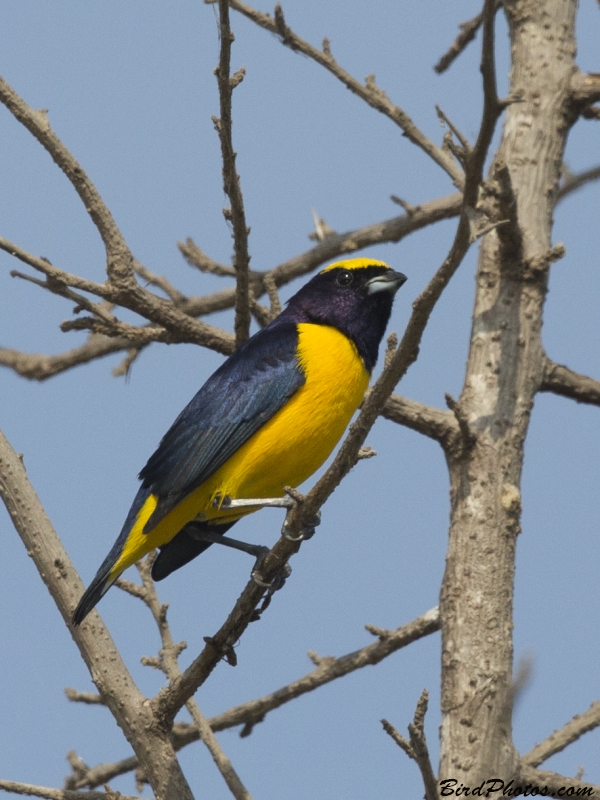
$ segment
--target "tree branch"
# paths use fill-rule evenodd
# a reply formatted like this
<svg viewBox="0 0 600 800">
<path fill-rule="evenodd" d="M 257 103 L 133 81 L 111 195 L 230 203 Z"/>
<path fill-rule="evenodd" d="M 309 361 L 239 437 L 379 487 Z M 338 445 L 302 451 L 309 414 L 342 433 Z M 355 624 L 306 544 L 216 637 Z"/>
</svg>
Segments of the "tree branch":
<svg viewBox="0 0 600 800">
<path fill-rule="evenodd" d="M 528 765 L 521 763 L 519 769 L 518 779 L 519 783 L 529 784 L 536 787 L 544 787 L 552 793 L 550 796 L 557 796 L 561 797 L 570 796 L 575 796 L 578 789 L 581 796 L 600 795 L 600 786 L 583 782 L 577 779 L 564 776 L 553 772 L 538 770 Z M 583 789 L 588 790 L 587 794 L 583 794 Z M 567 792 L 570 789 L 572 790 L 568 795 Z"/>
<path fill-rule="evenodd" d="M 323 242 L 267 272 L 250 272 L 250 278 L 253 297 L 268 293 L 271 282 L 273 290 L 311 272 L 322 264 L 339 256 L 365 248 L 374 244 L 399 241 L 411 233 L 438 221 L 456 216 L 460 213 L 462 195 L 458 193 L 423 203 L 410 214 L 404 214 L 379 223 L 329 237 Z M 140 348 L 154 341 L 174 341 L 157 329 L 137 328 L 135 343 L 126 337 L 106 337 L 102 334 L 92 335 L 85 345 L 55 356 L 23 353 L 19 351 L 0 348 L 0 364 L 11 368 L 24 377 L 39 380 L 44 380 L 77 365 L 120 351 Z M 233 308 L 237 290 L 233 288 L 203 296 L 186 298 L 179 310 L 192 317 L 201 316 Z M 232 270 L 211 260 L 190 240 L 179 247 L 188 261 L 201 268 L 202 258 L 207 259 L 206 271 L 221 275 L 234 275 Z M 206 326 L 214 337 L 205 339 L 201 344 L 224 354 L 234 352 L 234 337 L 213 326 Z M 14 244 L 0 238 L 0 247 L 38 270 L 57 269 L 47 262 L 28 253 Z M 58 269 L 58 275 L 74 281 L 78 278 Z M 91 282 L 76 285 L 84 291 L 92 291 Z M 95 283 L 93 288 L 105 286 Z"/>
<path fill-rule="evenodd" d="M 563 170 L 563 179 L 559 188 L 557 196 L 557 204 L 562 200 L 571 194 L 577 191 L 585 185 L 591 182 L 597 181 L 600 177 L 600 166 L 597 166 L 574 174 L 567 171 Z"/>
<path fill-rule="evenodd" d="M 23 352 L 7 348 L 0 348 L 0 365 L 11 369 L 18 374 L 25 378 L 42 381 L 75 367 L 131 348 L 132 344 L 130 340 L 124 337 L 109 337 L 98 334 L 91 334 L 83 345 L 57 355 L 49 355 Z"/>
<path fill-rule="evenodd" d="M 63 323 L 62 330 L 88 330 L 110 336 L 126 336 L 130 342 L 129 347 L 156 341 L 197 343 L 225 354 L 231 353 L 233 349 L 233 337 L 225 331 L 194 318 L 189 312 L 187 301 L 182 301 L 178 307 L 172 302 L 151 293 L 135 283 L 125 291 L 111 283 L 99 284 L 69 273 L 52 265 L 48 260 L 34 256 L 8 240 L 0 238 L 0 248 L 47 276 L 45 282 L 29 280 L 49 291 L 77 303 L 76 313 L 84 307 L 95 315 L 91 318 L 79 318 Z M 123 306 L 160 325 L 162 329 L 145 326 L 138 327 L 121 322 L 109 313 L 106 306 L 93 303 L 83 296 L 74 294 L 73 288 L 96 295 L 111 304 Z M 135 271 L 145 270 L 138 262 L 134 261 Z"/>
<path fill-rule="evenodd" d="M 522 764 L 532 767 L 537 767 L 542 763 L 574 742 L 586 733 L 600 726 L 600 701 L 594 701 L 586 712 L 575 716 L 561 728 L 554 732 L 543 741 L 535 746 L 527 753 L 521 757 Z"/>
<path fill-rule="evenodd" d="M 409 428 L 438 441 L 446 448 L 452 446 L 459 433 L 458 424 L 455 417 L 452 413 L 411 400 L 393 393 L 386 402 L 381 412 L 381 416 L 387 419 Z"/>
<path fill-rule="evenodd" d="M 565 366 L 557 364 L 546 358 L 543 380 L 540 386 L 540 392 L 549 392 L 573 399 L 580 403 L 586 403 L 600 406 L 600 382 L 581 374 L 574 372 Z"/>
<path fill-rule="evenodd" d="M 577 115 L 589 118 L 597 118 L 598 113 L 598 109 L 594 108 L 594 103 L 600 101 L 600 75 L 593 73 L 586 74 L 578 70 L 574 74 L 571 80 L 571 105 L 573 110 Z"/>
<path fill-rule="evenodd" d="M 185 643 L 176 644 L 173 640 L 167 620 L 167 605 L 161 605 L 151 575 L 151 569 L 156 554 L 152 554 L 146 559 L 136 565 L 142 579 L 142 585 L 136 593 L 149 609 L 159 630 L 162 644 L 157 665 L 171 682 L 181 676 L 178 657 L 186 646 Z M 220 746 L 208 722 L 195 701 L 191 698 L 187 701 L 186 706 L 196 725 L 200 738 L 207 748 L 233 796 L 238 800 L 253 800 L 237 774 L 231 762 Z"/>
<path fill-rule="evenodd" d="M 167 800 L 193 800 L 191 792 L 179 766 L 174 750 L 166 732 L 158 729 L 144 697 L 135 684 L 99 615 L 95 610 L 79 628 L 71 626 L 71 615 L 83 591 L 83 585 L 29 481 L 22 462 L 4 436 L 0 433 L 0 494 L 14 525 L 60 612 L 102 697 L 136 753 L 148 776 L 156 795 Z"/>
<path fill-rule="evenodd" d="M 28 106 L 22 98 L 0 76 L 0 100 L 20 123 L 25 126 L 47 151 L 72 184 L 98 231 L 105 246 L 107 258 L 107 274 L 115 286 L 126 287 L 134 284 L 133 257 L 122 235 L 111 214 L 91 180 L 77 161 L 57 136 L 51 129 L 46 111 L 37 111 Z"/>
<path fill-rule="evenodd" d="M 193 239 L 188 237 L 185 242 L 178 242 L 178 247 L 188 264 L 198 269 L 203 272 L 220 276 L 224 276 L 235 277 L 235 270 L 232 268 L 214 260 L 205 254 L 196 244 Z"/>
<path fill-rule="evenodd" d="M 426 800 L 439 800 L 437 781 L 432 766 L 428 750 L 424 729 L 424 720 L 428 705 L 428 692 L 424 689 L 417 704 L 413 721 L 408 727 L 410 742 L 401 735 L 394 726 L 385 719 L 381 720 L 385 731 L 390 735 L 406 754 L 417 763 L 424 783 Z"/>
<path fill-rule="evenodd" d="M 461 31 L 446 53 L 440 59 L 434 67 L 435 71 L 440 74 L 447 70 L 458 56 L 465 50 L 467 46 L 475 37 L 477 32 L 481 26 L 483 21 L 483 12 L 472 19 L 458 24 Z M 496 0 L 496 11 L 502 7 L 502 0 Z"/>
<path fill-rule="evenodd" d="M 332 56 L 328 44 L 323 50 L 319 50 L 300 37 L 286 25 L 281 5 L 276 4 L 274 18 L 256 10 L 238 0 L 230 0 L 230 6 L 264 29 L 279 36 L 284 45 L 312 59 L 329 71 L 351 91 L 400 127 L 406 137 L 430 156 L 452 179 L 454 184 L 460 188 L 463 182 L 462 170 L 449 155 L 436 145 L 417 127 L 409 116 L 399 107 L 393 104 L 382 89 L 376 86 L 374 76 L 369 76 L 363 85 L 340 66 Z"/>
<path fill-rule="evenodd" d="M 250 311 L 248 232 L 239 177 L 236 171 L 236 154 L 233 147 L 232 134 L 232 91 L 243 79 L 245 72 L 243 68 L 230 78 L 230 65 L 231 45 L 234 39 L 230 26 L 228 0 L 218 0 L 220 23 L 220 55 L 219 64 L 215 71 L 218 83 L 220 104 L 220 119 L 212 118 L 220 139 L 223 168 L 222 172 L 225 192 L 230 200 L 231 208 L 223 211 L 225 218 L 232 223 L 234 244 L 234 266 L 236 277 L 235 328 L 236 348 L 249 338 L 251 316 Z"/>
<path fill-rule="evenodd" d="M 214 733 L 243 724 L 242 736 L 248 736 L 255 725 L 263 721 L 268 713 L 303 695 L 366 666 L 375 665 L 395 652 L 439 630 L 440 626 L 439 612 L 437 607 L 395 630 L 381 630 L 367 625 L 367 629 L 379 637 L 377 641 L 358 650 L 339 657 L 327 657 L 319 660 L 318 667 L 295 681 L 267 695 L 231 708 L 209 719 L 208 723 Z M 136 768 L 138 764 L 137 759 L 130 757 L 119 762 L 98 765 L 90 770 L 85 781 L 77 785 L 93 788 Z M 176 750 L 200 739 L 197 726 L 175 723 L 173 731 L 173 743 Z"/>
<path fill-rule="evenodd" d="M 108 791 L 99 792 L 89 791 L 84 792 L 71 790 L 63 790 L 11 781 L 5 780 L 0 780 L 0 790 L 17 794 L 41 797 L 50 800 L 143 800 L 142 798 L 125 795 L 116 792 Z"/>
</svg>

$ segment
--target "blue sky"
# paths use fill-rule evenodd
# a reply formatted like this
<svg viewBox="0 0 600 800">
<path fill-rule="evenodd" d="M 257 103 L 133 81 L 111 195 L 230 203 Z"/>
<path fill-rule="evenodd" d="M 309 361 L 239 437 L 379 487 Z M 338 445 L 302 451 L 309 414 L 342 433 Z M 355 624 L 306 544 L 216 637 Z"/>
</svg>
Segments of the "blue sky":
<svg viewBox="0 0 600 800">
<path fill-rule="evenodd" d="M 0 31 L 0 73 L 32 107 L 48 109 L 51 125 L 94 180 L 138 260 L 188 293 L 201 294 L 225 285 L 188 267 L 175 244 L 190 235 L 210 256 L 227 262 L 233 246 L 224 218 L 219 144 L 210 117 L 219 111 L 214 68 L 219 57 L 215 10 L 198 2 L 24 2 L 3 4 Z M 448 522 L 448 480 L 443 455 L 437 444 L 381 419 L 367 439 L 379 456 L 359 464 L 324 508 L 322 526 L 293 562 L 293 574 L 260 623 L 250 627 L 238 648 L 239 667 L 220 666 L 196 697 L 207 716 L 277 688 L 312 669 L 306 651 L 340 655 L 370 643 L 364 623 L 394 628 L 436 605 L 444 564 Z M 415 204 L 453 191 L 448 178 L 393 127 L 308 59 L 288 51 L 273 37 L 234 14 L 233 69 L 245 65 L 248 76 L 234 94 L 234 138 L 247 214 L 253 267 L 266 270 L 309 247 L 313 207 L 339 232 L 395 216 L 392 192 Z M 137 488 L 136 475 L 175 416 L 222 359 L 197 347 L 155 345 L 141 355 L 128 380 L 110 376 L 118 355 L 36 385 L 0 371 L 0 427 L 23 457 L 31 479 L 86 584 L 112 544 Z M 515 619 L 516 658 L 533 658 L 533 678 L 515 713 L 515 742 L 522 753 L 598 698 L 598 613 L 600 412 L 544 394 L 536 402 L 525 454 L 523 533 L 519 540 Z M 439 696 L 439 634 L 274 712 L 244 740 L 233 730 L 218 737 L 256 800 L 422 796 L 418 770 L 381 730 L 382 716 L 404 731 L 424 686 L 432 697 L 426 732 L 436 758 Z M 8 519 L 1 509 L 0 654 L 0 777 L 59 787 L 68 771 L 65 753 L 72 748 L 89 764 L 125 757 L 129 748 L 106 709 L 70 704 L 63 688 L 93 689 L 87 671 Z M 375 72 L 379 85 L 437 142 L 444 136 L 433 107 L 437 102 L 471 140 L 476 134 L 481 105 L 478 40 L 443 77 L 431 68 L 454 38 L 458 22 L 476 15 L 480 4 L 471 0 L 337 4 L 292 0 L 284 5 L 288 24 L 316 45 L 327 35 L 337 60 L 359 79 Z M 72 272 L 101 281 L 105 264 L 101 242 L 72 187 L 31 135 L 0 107 L 0 235 Z M 565 201 L 556 212 L 554 242 L 564 241 L 568 256 L 553 267 L 543 335 L 551 359 L 600 377 L 599 186 L 593 186 Z M 161 599 L 169 602 L 174 637 L 188 642 L 184 665 L 222 623 L 249 576 L 249 558 L 213 547 L 204 557 L 158 586 Z M 439 304 L 424 338 L 421 357 L 398 389 L 407 396 L 442 407 L 445 393 L 460 394 L 469 337 L 475 252 L 470 253 Z M 70 304 L 8 275 L 18 264 L 0 252 L 0 345 L 32 352 L 59 352 L 83 341 L 83 334 L 62 334 L 57 325 L 71 314 Z M 368 250 L 410 277 L 398 296 L 390 328 L 401 333 L 414 299 L 448 251 L 454 224 L 447 221 L 399 243 Z M 158 635 L 139 603 L 113 589 L 99 607 L 144 692 L 156 693 L 161 677 L 138 661 L 158 649 Z M 600 734 L 597 730 L 544 766 L 571 776 L 584 764 L 585 778 L 600 784 Z M 181 758 L 196 797 L 229 797 L 206 751 L 194 744 Z M 578 63 L 596 72 L 600 16 L 594 0 L 582 0 Z M 583 121 L 571 135 L 566 159 L 574 171 L 600 161 L 597 125 Z M 239 536 L 270 545 L 278 535 L 281 511 L 264 511 L 239 526 Z M 501 91 L 507 87 L 507 37 L 499 25 L 498 68 Z M 135 793 L 130 775 L 113 782 L 113 789 Z M 221 313 L 208 320 L 231 329 L 231 315 Z"/>
</svg>

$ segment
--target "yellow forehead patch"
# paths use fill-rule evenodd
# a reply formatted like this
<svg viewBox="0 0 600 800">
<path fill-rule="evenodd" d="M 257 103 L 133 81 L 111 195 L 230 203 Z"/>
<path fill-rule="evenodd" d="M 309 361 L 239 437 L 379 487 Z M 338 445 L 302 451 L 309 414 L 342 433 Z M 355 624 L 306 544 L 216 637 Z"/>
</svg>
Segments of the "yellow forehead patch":
<svg viewBox="0 0 600 800">
<path fill-rule="evenodd" d="M 367 258 L 356 258 L 358 259 L 345 260 L 334 262 L 322 270 L 320 274 L 322 274 L 334 269 L 339 268 L 349 270 L 365 268 L 372 266 L 383 267 L 387 269 L 391 268 L 384 262 Z"/>
</svg>

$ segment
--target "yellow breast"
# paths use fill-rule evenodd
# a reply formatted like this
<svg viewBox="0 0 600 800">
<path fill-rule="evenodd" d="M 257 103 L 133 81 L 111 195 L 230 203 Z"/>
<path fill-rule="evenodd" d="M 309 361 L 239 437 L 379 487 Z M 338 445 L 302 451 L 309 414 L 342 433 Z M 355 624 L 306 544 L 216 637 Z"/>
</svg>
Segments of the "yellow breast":
<svg viewBox="0 0 600 800">
<path fill-rule="evenodd" d="M 306 382 L 298 391 L 207 483 L 205 488 L 211 492 L 238 498 L 282 496 L 284 485 L 299 486 L 324 463 L 343 434 L 352 416 L 361 402 L 368 384 L 369 376 L 353 344 L 335 328 L 305 323 L 299 325 L 298 362 L 306 377 Z"/>
<path fill-rule="evenodd" d="M 298 362 L 306 377 L 305 383 L 281 409 L 268 421 L 224 464 L 203 484 L 189 495 L 146 535 L 142 530 L 156 505 L 156 498 L 151 496 L 142 509 L 125 545 L 123 553 L 114 569 L 133 563 L 150 550 L 169 541 L 191 519 L 235 519 L 247 514 L 215 507 L 215 498 L 228 496 L 237 499 L 284 496 L 284 486 L 298 486 L 314 473 L 326 460 L 343 434 L 352 416 L 360 404 L 368 385 L 369 375 L 353 343 L 334 327 L 303 323 L 299 325 Z"/>
</svg>

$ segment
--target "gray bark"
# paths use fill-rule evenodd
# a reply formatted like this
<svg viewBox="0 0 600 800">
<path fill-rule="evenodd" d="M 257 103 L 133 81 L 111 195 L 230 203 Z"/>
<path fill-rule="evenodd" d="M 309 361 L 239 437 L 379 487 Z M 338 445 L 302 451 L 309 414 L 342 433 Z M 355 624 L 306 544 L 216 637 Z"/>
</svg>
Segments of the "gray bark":
<svg viewBox="0 0 600 800">
<path fill-rule="evenodd" d="M 440 780 L 453 778 L 472 787 L 493 777 L 508 781 L 517 774 L 518 758 L 512 742 L 512 615 L 516 544 L 520 526 L 523 447 L 534 399 L 544 377 L 544 354 L 540 337 L 551 250 L 552 217 L 566 140 L 571 123 L 571 81 L 576 71 L 574 27 L 577 0 L 505 0 L 505 8 L 510 30 L 512 62 L 509 94 L 517 100 L 507 108 L 501 143 L 494 160 L 490 183 L 481 192 L 481 203 L 492 218 L 512 221 L 486 235 L 481 245 L 476 280 L 476 295 L 465 383 L 459 403 L 476 439 L 469 451 L 447 454 L 451 478 L 451 519 L 449 547 L 440 603 L 443 649 L 441 752 Z"/>
</svg>

